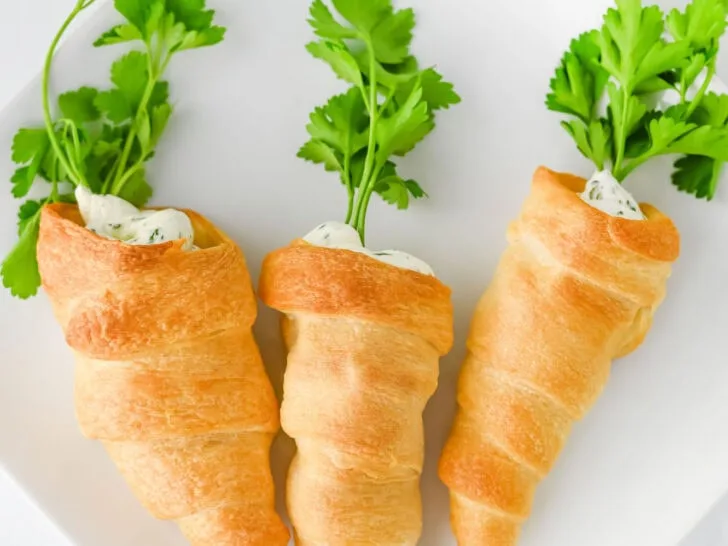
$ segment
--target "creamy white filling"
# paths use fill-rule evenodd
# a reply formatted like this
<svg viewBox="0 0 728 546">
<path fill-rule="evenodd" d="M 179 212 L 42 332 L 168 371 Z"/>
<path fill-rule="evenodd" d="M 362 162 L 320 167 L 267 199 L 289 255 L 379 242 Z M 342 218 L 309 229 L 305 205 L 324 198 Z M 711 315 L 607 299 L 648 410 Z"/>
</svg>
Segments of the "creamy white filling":
<svg viewBox="0 0 728 546">
<path fill-rule="evenodd" d="M 183 250 L 194 250 L 194 232 L 192 224 L 188 216 L 182 212 L 174 209 L 168 209 L 157 211 L 141 211 L 125 200 L 113 195 L 96 195 L 85 187 L 77 186 L 75 193 L 81 215 L 88 229 L 105 238 L 122 241 L 132 245 L 151 245 L 179 239 L 184 239 Z"/>
<path fill-rule="evenodd" d="M 600 171 L 595 173 L 587 183 L 584 192 L 579 195 L 582 200 L 591 206 L 612 216 L 621 217 L 632 220 L 644 220 L 645 217 L 635 199 L 613 176 L 609 171 Z"/>
<path fill-rule="evenodd" d="M 434 271 L 427 263 L 407 253 L 395 250 L 373 251 L 363 246 L 356 230 L 351 226 L 340 222 L 330 221 L 320 225 L 309 233 L 302 239 L 315 246 L 348 250 L 366 255 L 393 266 L 415 271 L 426 275 L 435 276 Z"/>
<path fill-rule="evenodd" d="M 601 171 L 595 173 L 588 182 L 584 192 L 579 196 L 588 204 L 610 215 L 622 217 L 633 220 L 644 220 L 645 216 L 641 211 L 637 202 L 633 197 L 612 175 L 610 171 Z M 664 110 L 680 102 L 680 94 L 674 90 L 668 90 L 656 94 L 657 107 Z M 708 85 L 708 90 L 720 94 L 728 93 L 728 86 L 715 76 Z M 701 74 L 687 92 L 687 98 L 692 99 L 705 81 L 705 74 Z M 599 102 L 598 109 L 601 115 L 606 115 L 608 100 L 606 92 Z"/>
</svg>

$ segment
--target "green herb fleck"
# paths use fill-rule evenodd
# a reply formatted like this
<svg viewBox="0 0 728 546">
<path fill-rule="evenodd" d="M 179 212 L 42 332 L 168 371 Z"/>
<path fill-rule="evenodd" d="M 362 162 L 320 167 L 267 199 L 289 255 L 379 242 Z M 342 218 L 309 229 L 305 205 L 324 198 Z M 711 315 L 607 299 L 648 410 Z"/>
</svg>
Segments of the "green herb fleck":
<svg viewBox="0 0 728 546">
<path fill-rule="evenodd" d="M 150 236 L 148 240 L 149 244 L 151 244 L 163 241 L 164 239 L 163 235 L 161 233 L 159 228 L 155 228 Z"/>
</svg>

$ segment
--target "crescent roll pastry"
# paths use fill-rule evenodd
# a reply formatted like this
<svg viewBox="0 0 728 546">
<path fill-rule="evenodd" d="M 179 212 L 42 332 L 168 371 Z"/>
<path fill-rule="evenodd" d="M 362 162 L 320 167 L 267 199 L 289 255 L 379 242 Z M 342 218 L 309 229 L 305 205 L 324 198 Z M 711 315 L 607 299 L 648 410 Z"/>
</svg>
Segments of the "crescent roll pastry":
<svg viewBox="0 0 728 546">
<path fill-rule="evenodd" d="M 194 227 L 199 250 L 183 252 L 181 240 L 148 246 L 134 246 L 100 237 L 85 228 L 77 207 L 58 203 L 42 211 L 38 256 L 43 285 L 76 358 L 75 401 L 77 417 L 85 437 L 101 440 L 138 499 L 156 517 L 176 521 L 193 546 L 286 545 L 290 534 L 274 510 L 274 489 L 269 462 L 269 447 L 279 426 L 277 403 L 251 331 L 256 315 L 256 303 L 243 255 L 236 245 L 204 217 L 186 209 Z"/>
<path fill-rule="evenodd" d="M 415 545 L 420 535 L 422 522 L 419 482 L 424 456 L 422 411 L 437 387 L 439 357 L 450 350 L 453 336 L 453 314 L 449 289 L 436 278 L 386 264 L 365 255 L 347 250 L 317 247 L 299 240 L 270 254 L 264 262 L 259 293 L 265 303 L 285 314 L 283 332 L 289 351 L 281 416 L 283 429 L 297 442 L 297 453 L 290 468 L 287 485 L 288 508 L 298 545 Z"/>
<path fill-rule="evenodd" d="M 532 189 L 519 216 L 508 231 L 509 246 L 502 257 L 494 279 L 475 311 L 468 342 L 468 354 L 461 370 L 458 389 L 459 410 L 439 464 L 439 476 L 450 489 L 452 526 L 460 546 L 511 546 L 516 544 L 520 526 L 529 514 L 536 485 L 548 474 L 564 445 L 573 423 L 584 416 L 606 385 L 612 360 L 633 351 L 643 340 L 652 322 L 653 314 L 665 296 L 666 283 L 679 252 L 679 234 L 671 220 L 650 205 L 640 206 L 647 219 L 638 221 L 609 216 L 583 202 L 577 194 L 584 189 L 585 180 L 541 168 L 535 174 Z"/>
</svg>

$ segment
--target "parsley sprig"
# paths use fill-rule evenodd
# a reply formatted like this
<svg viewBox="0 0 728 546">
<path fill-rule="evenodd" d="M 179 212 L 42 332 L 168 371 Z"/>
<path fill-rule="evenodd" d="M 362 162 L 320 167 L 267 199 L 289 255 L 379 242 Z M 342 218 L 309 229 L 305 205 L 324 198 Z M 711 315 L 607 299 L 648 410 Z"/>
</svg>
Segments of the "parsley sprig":
<svg viewBox="0 0 728 546">
<path fill-rule="evenodd" d="M 678 189 L 709 200 L 713 198 L 724 162 L 728 161 L 728 95 L 720 95 L 708 91 L 715 74 L 720 37 L 725 33 L 728 4 L 725 0 L 694 0 L 682 11 L 674 8 L 667 16 L 656 6 L 643 6 L 641 0 L 616 0 L 616 8 L 608 9 L 601 29 L 585 33 L 573 41 L 556 71 L 546 103 L 549 109 L 573 117 L 561 123 L 574 139 L 579 150 L 600 169 L 609 168 L 620 182 L 648 160 L 656 156 L 679 154 L 671 181 Z M 679 99 L 675 105 L 664 108 L 654 107 L 654 93 L 673 91 Z M 597 111 L 605 92 L 608 103 L 606 116 Z"/>
<path fill-rule="evenodd" d="M 127 20 L 107 31 L 93 45 L 97 47 L 126 43 L 142 43 L 142 50 L 132 50 L 114 62 L 111 68 L 112 88 L 105 90 L 85 87 L 59 95 L 58 102 L 60 116 L 54 119 L 51 107 L 49 87 L 52 64 L 60 40 L 79 14 L 92 5 L 97 0 L 78 0 L 52 41 L 45 61 L 42 84 L 44 127 L 20 129 L 12 141 L 12 161 L 20 166 L 11 177 L 13 197 L 25 198 L 37 182 L 45 186 L 45 197 L 27 200 L 20 206 L 18 216 L 19 241 L 4 261 L 0 270 L 4 284 L 14 296 L 25 298 L 35 295 L 40 284 L 36 251 L 41 209 L 46 203 L 75 202 L 74 194 L 67 186 L 85 186 L 95 193 L 116 195 L 141 208 L 149 199 L 153 190 L 146 180 L 145 165 L 150 160 L 172 114 L 172 107 L 169 102 L 169 84 L 162 78 L 172 58 L 182 51 L 217 44 L 223 40 L 226 29 L 213 25 L 214 11 L 205 8 L 205 0 L 114 0 L 115 8 Z"/>
<path fill-rule="evenodd" d="M 310 24 L 321 40 L 308 44 L 307 49 L 313 56 L 328 63 L 338 77 L 350 85 L 349 89 L 313 111 L 307 129 L 311 139 L 299 150 L 298 157 L 323 165 L 327 171 L 337 172 L 348 193 L 347 223 L 356 228 L 363 243 L 365 239 L 366 216 L 371 197 L 375 193 L 400 209 L 407 209 L 411 199 L 423 198 L 427 195 L 416 181 L 402 178 L 392 157 L 404 157 L 435 128 L 435 112 L 460 102 L 459 96 L 434 68 L 420 69 L 417 60 L 409 53 L 416 19 L 412 9 L 395 10 L 390 0 L 332 0 L 333 7 L 347 24 L 338 20 L 323 0 L 314 0 L 310 8 Z"/>
</svg>

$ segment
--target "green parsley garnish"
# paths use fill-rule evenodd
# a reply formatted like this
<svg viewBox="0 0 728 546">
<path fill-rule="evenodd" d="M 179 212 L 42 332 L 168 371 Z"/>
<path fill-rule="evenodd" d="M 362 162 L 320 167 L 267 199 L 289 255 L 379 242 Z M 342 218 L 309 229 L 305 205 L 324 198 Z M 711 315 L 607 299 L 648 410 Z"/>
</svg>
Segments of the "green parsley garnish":
<svg viewBox="0 0 728 546">
<path fill-rule="evenodd" d="M 13 139 L 12 160 L 20 166 L 12 177 L 12 193 L 15 198 L 24 198 L 39 179 L 48 185 L 47 196 L 37 200 L 27 200 L 19 208 L 19 241 L 4 261 L 0 270 L 4 284 L 14 296 L 25 298 L 35 295 L 40 284 L 36 252 L 41 207 L 46 203 L 75 202 L 74 193 L 62 193 L 60 182 L 85 186 L 95 193 L 116 195 L 141 208 L 152 196 L 152 189 L 146 180 L 145 165 L 152 157 L 172 113 L 169 97 L 169 85 L 162 78 L 172 58 L 181 51 L 217 44 L 223 40 L 226 29 L 213 25 L 214 11 L 205 8 L 205 0 L 114 0 L 115 8 L 127 20 L 104 33 L 95 43 L 96 47 L 125 43 L 142 43 L 142 51 L 131 51 L 114 62 L 111 69 L 112 88 L 105 90 L 85 87 L 62 94 L 58 100 L 60 116 L 54 120 L 49 99 L 49 82 L 52 63 L 58 43 L 78 15 L 97 0 L 77 0 L 75 6 L 52 41 L 44 67 L 42 85 L 45 128 L 21 128 Z"/>
<path fill-rule="evenodd" d="M 620 182 L 648 160 L 656 156 L 679 154 L 671 180 L 678 189 L 709 200 L 713 198 L 724 162 L 728 161 L 728 95 L 719 95 L 708 91 L 715 74 L 720 37 L 725 33 L 728 4 L 725 0 L 694 0 L 682 11 L 675 9 L 665 15 L 658 6 L 643 7 L 641 0 L 616 0 L 616 8 L 608 9 L 601 29 L 588 32 L 573 40 L 556 71 L 546 103 L 549 109 L 573 117 L 561 124 L 574 139 L 579 150 L 601 170 L 608 168 Z M 665 108 L 655 107 L 655 93 L 673 91 L 677 99 L 675 105 Z M 598 111 L 605 92 L 608 103 L 605 116 Z"/>
<path fill-rule="evenodd" d="M 348 91 L 329 100 L 327 104 L 313 110 L 307 130 L 311 138 L 299 151 L 298 157 L 323 165 L 327 171 L 337 172 L 348 193 L 347 223 L 356 228 L 364 243 L 367 210 L 372 194 L 377 193 L 385 201 L 402 209 L 408 208 L 410 200 L 422 198 L 427 195 L 417 182 L 400 177 L 393 156 L 404 157 L 435 128 L 435 111 L 460 102 L 459 96 L 434 68 L 420 69 L 417 60 L 409 53 L 416 18 L 412 9 L 394 10 L 391 0 L 332 0 L 333 7 L 347 24 L 338 20 L 323 0 L 314 0 L 310 8 L 310 24 L 321 39 L 307 45 L 307 49 L 313 56 L 328 63 L 339 78 L 351 85 Z"/>
</svg>

